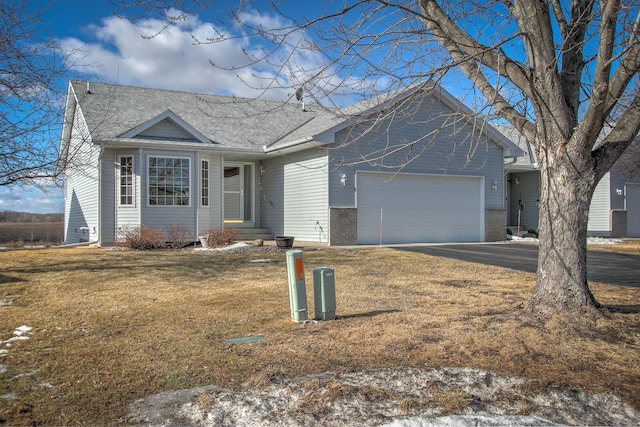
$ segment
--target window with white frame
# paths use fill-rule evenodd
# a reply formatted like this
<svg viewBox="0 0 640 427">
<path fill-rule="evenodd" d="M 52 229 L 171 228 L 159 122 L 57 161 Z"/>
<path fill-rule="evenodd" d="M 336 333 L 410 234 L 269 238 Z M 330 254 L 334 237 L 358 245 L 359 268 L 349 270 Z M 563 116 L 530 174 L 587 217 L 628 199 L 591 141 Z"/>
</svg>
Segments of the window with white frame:
<svg viewBox="0 0 640 427">
<path fill-rule="evenodd" d="M 202 160 L 201 163 L 201 206 L 209 206 L 209 160 Z"/>
<path fill-rule="evenodd" d="M 120 156 L 120 173 L 119 177 L 120 181 L 120 205 L 133 205 L 133 178 L 133 156 Z"/>
<path fill-rule="evenodd" d="M 148 159 L 148 169 L 149 205 L 168 206 L 188 206 L 190 203 L 190 160 L 189 158 L 149 156 Z"/>
</svg>

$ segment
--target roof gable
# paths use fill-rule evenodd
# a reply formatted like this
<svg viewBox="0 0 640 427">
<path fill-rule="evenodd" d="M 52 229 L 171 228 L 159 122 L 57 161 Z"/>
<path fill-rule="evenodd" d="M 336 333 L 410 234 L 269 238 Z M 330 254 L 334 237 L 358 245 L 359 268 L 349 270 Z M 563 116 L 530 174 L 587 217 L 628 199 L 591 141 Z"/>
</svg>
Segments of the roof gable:
<svg viewBox="0 0 640 427">
<path fill-rule="evenodd" d="M 211 141 L 193 127 L 170 110 L 167 110 L 162 113 L 142 124 L 120 135 L 123 138 L 162 140 L 192 142 L 211 143 Z"/>
</svg>

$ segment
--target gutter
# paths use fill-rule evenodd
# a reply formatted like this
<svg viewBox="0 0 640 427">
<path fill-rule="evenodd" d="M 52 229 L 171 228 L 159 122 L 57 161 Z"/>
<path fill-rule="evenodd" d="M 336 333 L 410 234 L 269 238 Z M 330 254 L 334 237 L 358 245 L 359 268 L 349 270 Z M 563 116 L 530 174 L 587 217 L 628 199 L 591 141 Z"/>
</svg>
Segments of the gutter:
<svg viewBox="0 0 640 427">
<path fill-rule="evenodd" d="M 314 141 L 314 137 L 309 136 L 296 141 L 274 147 L 263 146 L 264 153 L 269 154 L 274 152 L 278 152 L 290 149 L 303 144 Z"/>
</svg>

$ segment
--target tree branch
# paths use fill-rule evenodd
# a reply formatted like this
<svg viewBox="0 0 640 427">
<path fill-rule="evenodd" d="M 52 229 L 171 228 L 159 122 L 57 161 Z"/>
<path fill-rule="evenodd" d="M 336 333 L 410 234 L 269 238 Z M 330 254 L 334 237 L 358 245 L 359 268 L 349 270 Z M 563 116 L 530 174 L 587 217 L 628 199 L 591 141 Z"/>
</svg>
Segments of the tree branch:
<svg viewBox="0 0 640 427">
<path fill-rule="evenodd" d="M 640 130 L 640 91 L 639 89 L 630 105 L 622 115 L 613 128 L 596 149 L 591 153 L 594 157 L 596 166 L 596 174 L 599 180 L 612 166 L 615 162 L 637 137 Z"/>
</svg>

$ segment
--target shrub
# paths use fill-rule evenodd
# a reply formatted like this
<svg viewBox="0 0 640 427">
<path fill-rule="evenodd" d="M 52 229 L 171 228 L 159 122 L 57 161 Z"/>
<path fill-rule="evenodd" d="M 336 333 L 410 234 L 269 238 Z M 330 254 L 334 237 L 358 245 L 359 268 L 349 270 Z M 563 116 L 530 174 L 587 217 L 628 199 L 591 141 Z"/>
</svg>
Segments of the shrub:
<svg viewBox="0 0 640 427">
<path fill-rule="evenodd" d="M 214 248 L 226 246 L 232 243 L 237 240 L 238 233 L 237 229 L 233 228 L 224 228 L 222 229 L 214 227 L 211 227 L 204 232 L 202 236 L 206 236 L 208 245 L 209 247 Z"/>
<path fill-rule="evenodd" d="M 183 248 L 191 244 L 193 240 L 193 236 L 190 230 L 187 226 L 183 225 L 172 225 L 167 229 L 166 233 L 171 246 L 174 249 L 178 249 Z"/>
<path fill-rule="evenodd" d="M 143 250 L 166 248 L 165 237 L 165 233 L 161 230 L 143 225 L 141 226 L 135 226 L 121 227 L 119 230 L 119 240 L 117 243 L 118 246 L 127 247 L 132 249 Z"/>
</svg>

